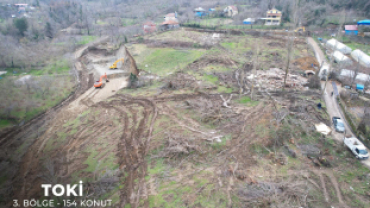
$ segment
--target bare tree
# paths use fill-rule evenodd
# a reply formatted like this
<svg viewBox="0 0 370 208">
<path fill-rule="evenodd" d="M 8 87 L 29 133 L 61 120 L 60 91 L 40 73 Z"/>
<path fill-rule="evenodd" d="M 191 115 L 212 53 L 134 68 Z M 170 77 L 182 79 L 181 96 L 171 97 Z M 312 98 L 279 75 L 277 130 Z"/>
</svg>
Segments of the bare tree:
<svg viewBox="0 0 370 208">
<path fill-rule="evenodd" d="M 297 24 L 297 1 L 295 0 L 291 0 L 293 1 L 293 5 L 292 14 L 293 19 L 290 32 L 289 33 L 288 39 L 287 42 L 287 63 L 285 73 L 283 86 L 282 90 L 284 91 L 285 90 L 286 82 L 289 71 L 290 60 L 292 55 L 292 51 L 294 50 L 294 38 L 295 40 L 294 33 L 294 29 L 296 28 Z"/>
</svg>

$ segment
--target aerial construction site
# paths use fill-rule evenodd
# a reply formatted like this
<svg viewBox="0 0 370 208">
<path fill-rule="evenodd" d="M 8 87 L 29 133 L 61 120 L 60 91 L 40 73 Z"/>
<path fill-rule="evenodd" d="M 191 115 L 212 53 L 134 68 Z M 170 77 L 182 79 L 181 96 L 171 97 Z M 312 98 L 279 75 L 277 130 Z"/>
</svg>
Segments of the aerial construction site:
<svg viewBox="0 0 370 208">
<path fill-rule="evenodd" d="M 333 56 L 335 49 L 329 49 L 323 42 L 302 26 L 287 30 L 274 30 L 235 28 L 231 29 L 202 27 L 169 27 L 171 29 L 117 39 L 106 33 L 74 48 L 67 69 L 60 74 L 48 71 L 42 74 L 33 70 L 8 74 L 0 82 L 1 86 L 14 86 L 12 93 L 27 92 L 32 98 L 39 99 L 31 102 L 41 110 L 29 117 L 32 112 L 23 94 L 7 98 L 2 107 L 6 109 L 0 118 L 11 122 L 0 127 L 0 207 L 240 207 L 286 208 L 291 207 L 330 207 L 341 208 L 370 206 L 370 165 L 367 146 L 366 134 L 359 133 L 361 127 L 353 127 L 363 117 L 369 99 L 366 94 L 348 88 L 356 85 L 357 81 L 344 81 L 331 73 L 338 65 Z M 71 195 L 59 194 L 68 185 L 82 187 L 80 194 Z M 356 60 L 347 55 L 355 68 L 366 75 L 369 67 L 356 65 Z M 55 48 L 67 36 L 64 31 L 54 37 Z M 45 195 L 45 184 L 50 184 L 50 195 Z M 40 108 L 42 102 L 50 103 L 50 107 Z M 9 99 L 18 104 L 10 109 Z M 62 188 L 51 188 L 60 183 Z M 95 202 L 89 206 L 88 200 Z"/>
</svg>

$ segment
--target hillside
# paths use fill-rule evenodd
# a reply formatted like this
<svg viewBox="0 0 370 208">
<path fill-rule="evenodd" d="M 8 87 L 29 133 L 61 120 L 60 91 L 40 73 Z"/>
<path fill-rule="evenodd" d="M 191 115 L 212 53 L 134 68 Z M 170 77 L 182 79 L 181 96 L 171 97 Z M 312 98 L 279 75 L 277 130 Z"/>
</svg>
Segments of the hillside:
<svg viewBox="0 0 370 208">
<path fill-rule="evenodd" d="M 370 204 L 370 159 L 360 161 L 343 143 L 343 136 L 359 137 L 366 146 L 370 143 L 369 133 L 370 129 L 369 96 L 351 88 L 358 82 L 343 80 L 339 76 L 343 65 L 334 62 L 324 43 L 342 23 L 353 23 L 354 19 L 367 18 L 370 3 L 362 1 L 309 0 L 296 2 L 289 0 L 188 1 L 152 0 L 119 1 L 84 0 L 80 1 L 48 0 L 26 1 L 26 11 L 21 10 L 13 1 L 3 0 L 0 11 L 0 81 L 2 101 L 0 105 L 0 207 L 25 207 L 32 198 L 42 203 L 33 207 L 53 207 L 49 202 L 55 202 L 55 207 L 85 207 L 86 200 L 100 203 L 91 207 L 203 207 L 260 207 L 265 208 L 312 207 L 367 208 Z M 282 24 L 270 26 L 260 20 L 254 25 L 243 25 L 244 18 L 265 17 L 267 9 L 275 8 L 282 11 Z M 338 32 L 335 37 L 352 48 L 369 53 L 369 37 L 343 36 Z M 208 8 L 225 7 L 230 4 L 236 5 L 239 13 L 232 18 L 220 10 L 202 18 L 196 17 L 193 10 L 198 7 Z M 76 185 L 80 196 L 54 193 L 66 185 Z M 337 132 L 332 122 L 332 116 L 342 117 L 346 132 Z M 369 74 L 370 69 L 353 61 L 346 69 Z M 323 64 L 330 65 L 330 80 L 326 83 L 321 74 Z M 46 196 L 43 188 L 44 184 L 61 185 Z M 306 26 L 308 32 L 292 32 L 300 23 Z M 365 81 L 364 86 L 369 89 L 370 83 Z"/>
</svg>

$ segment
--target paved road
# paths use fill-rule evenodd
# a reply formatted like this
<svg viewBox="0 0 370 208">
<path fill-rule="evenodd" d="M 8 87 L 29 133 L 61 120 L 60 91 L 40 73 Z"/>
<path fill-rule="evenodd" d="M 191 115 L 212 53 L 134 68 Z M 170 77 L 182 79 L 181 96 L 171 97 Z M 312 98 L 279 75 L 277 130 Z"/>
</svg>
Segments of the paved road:
<svg viewBox="0 0 370 208">
<path fill-rule="evenodd" d="M 324 93 L 324 98 L 327 110 L 331 118 L 335 116 L 341 117 L 345 122 L 344 122 L 346 130 L 347 130 L 346 134 L 349 135 L 354 136 L 354 135 L 347 121 L 345 121 L 345 117 L 337 103 L 336 99 L 336 95 L 331 96 L 333 95 L 330 94 L 334 91 L 332 83 L 328 80 Z M 310 37 L 308 37 L 308 42 L 312 47 L 314 51 L 316 58 L 320 64 L 320 66 L 323 62 L 326 62 L 324 53 L 322 51 L 317 43 Z M 337 140 L 342 142 L 344 137 L 344 134 L 338 133 L 334 130 L 333 125 L 332 127 L 332 132 L 333 138 Z M 370 159 L 365 160 L 361 162 L 368 167 L 370 170 Z M 323 90 L 326 82 L 322 82 L 321 86 Z M 340 88 L 338 88 L 338 93 L 340 92 Z"/>
</svg>

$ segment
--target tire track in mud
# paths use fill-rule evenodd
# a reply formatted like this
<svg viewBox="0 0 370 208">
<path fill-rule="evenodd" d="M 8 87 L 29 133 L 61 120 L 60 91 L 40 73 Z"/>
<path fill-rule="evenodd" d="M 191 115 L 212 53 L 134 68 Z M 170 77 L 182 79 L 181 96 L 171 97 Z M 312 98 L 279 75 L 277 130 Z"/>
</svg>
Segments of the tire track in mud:
<svg viewBox="0 0 370 208">
<path fill-rule="evenodd" d="M 329 194 L 327 190 L 327 185 L 331 184 L 334 187 L 335 191 L 337 200 L 335 199 L 331 199 L 334 201 L 340 202 L 339 203 L 340 205 L 346 208 L 349 207 L 344 203 L 342 194 L 340 190 L 339 185 L 335 177 L 332 172 L 327 171 L 323 170 L 319 171 L 317 170 L 313 170 L 312 173 L 313 173 L 319 177 L 320 179 L 321 186 L 325 199 L 326 202 L 330 202 L 330 199 Z M 314 183 L 316 186 L 318 185 Z M 326 180 L 324 179 L 327 178 Z"/>
<path fill-rule="evenodd" d="M 113 109 L 119 112 L 124 121 L 122 125 L 123 131 L 118 146 L 119 146 L 117 156 L 119 159 L 119 166 L 122 171 L 120 177 L 124 187 L 120 191 L 120 207 L 124 207 L 127 203 L 134 207 L 139 207 L 140 199 L 143 199 L 144 203 L 144 207 L 148 207 L 148 193 L 145 181 L 145 177 L 147 170 L 147 165 L 145 159 L 152 133 L 152 129 L 157 113 L 156 105 L 151 101 L 147 99 L 138 99 L 128 98 L 124 96 L 115 96 L 122 99 L 120 100 L 115 100 L 105 103 L 97 104 L 107 109 Z"/>
</svg>

